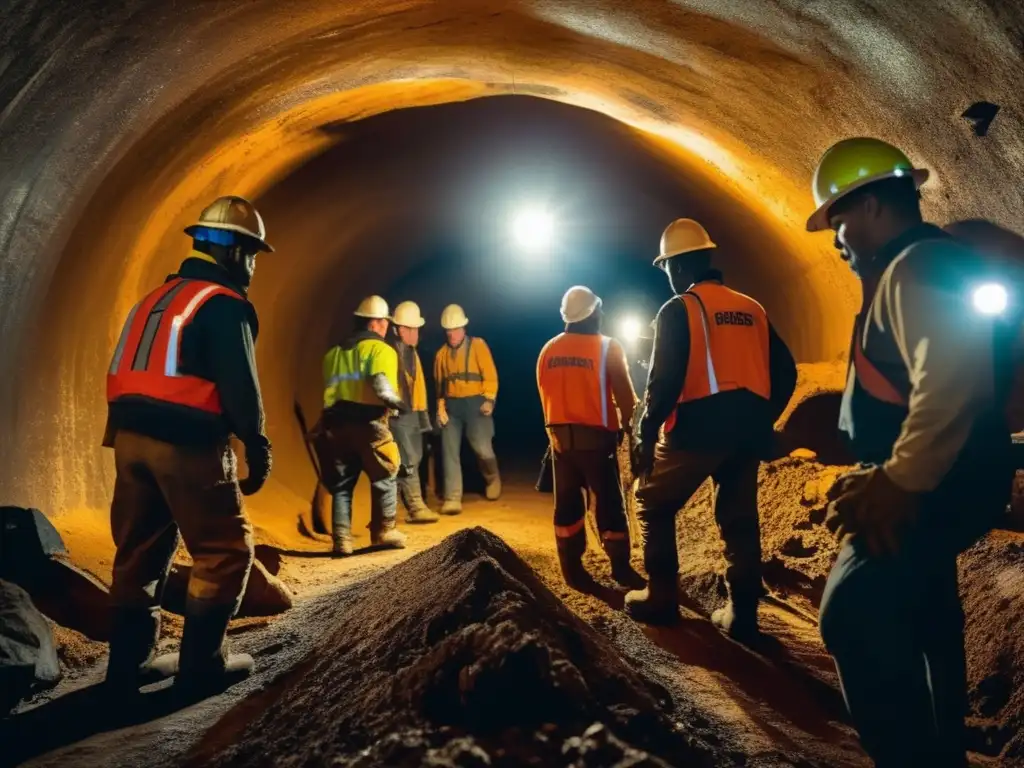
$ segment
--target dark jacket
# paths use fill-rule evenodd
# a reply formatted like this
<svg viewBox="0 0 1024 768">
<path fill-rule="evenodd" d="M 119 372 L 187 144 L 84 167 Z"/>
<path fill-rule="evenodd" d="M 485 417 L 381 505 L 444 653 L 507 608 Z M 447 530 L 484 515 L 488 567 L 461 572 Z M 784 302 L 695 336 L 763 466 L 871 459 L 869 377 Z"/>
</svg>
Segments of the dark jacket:
<svg viewBox="0 0 1024 768">
<path fill-rule="evenodd" d="M 182 331 L 180 353 L 182 373 L 215 382 L 224 413 L 220 416 L 185 407 L 140 397 L 125 397 L 109 406 L 105 444 L 110 444 L 117 430 L 131 431 L 173 444 L 185 446 L 205 446 L 225 442 L 232 433 L 245 445 L 253 445 L 265 440 L 265 417 L 256 370 L 254 346 L 258 331 L 258 319 L 254 306 L 243 296 L 245 291 L 231 281 L 226 271 L 220 265 L 189 256 L 181 265 L 177 273 L 169 276 L 168 281 L 178 277 L 218 283 L 239 293 L 238 298 L 218 294 L 203 304 Z"/>
<path fill-rule="evenodd" d="M 724 392 L 709 398 L 677 405 L 685 382 L 690 353 L 690 332 L 687 308 L 678 297 L 673 297 L 660 308 L 656 321 L 656 332 L 645 397 L 645 410 L 638 429 L 642 442 L 655 441 L 660 428 L 675 409 L 677 414 L 677 425 L 665 438 L 671 449 L 704 452 L 750 451 L 767 457 L 771 450 L 774 424 L 792 397 L 796 383 L 796 367 L 791 352 L 769 323 L 771 397 L 769 401 L 749 391 L 739 390 Z M 698 278 L 697 282 L 722 281 L 722 273 L 712 270 Z"/>
</svg>

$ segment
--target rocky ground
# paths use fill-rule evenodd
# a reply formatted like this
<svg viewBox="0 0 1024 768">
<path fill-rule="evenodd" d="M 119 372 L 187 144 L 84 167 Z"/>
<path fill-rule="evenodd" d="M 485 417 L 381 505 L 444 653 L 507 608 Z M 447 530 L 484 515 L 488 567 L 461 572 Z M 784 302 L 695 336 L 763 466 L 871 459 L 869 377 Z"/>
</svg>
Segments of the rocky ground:
<svg viewBox="0 0 1024 768">
<path fill-rule="evenodd" d="M 596 597 L 566 589 L 558 573 L 550 521 L 550 498 L 515 482 L 499 503 L 470 502 L 464 516 L 410 531 L 410 549 L 400 552 L 364 552 L 343 562 L 322 556 L 326 543 L 309 541 L 304 551 L 280 551 L 279 577 L 295 594 L 295 608 L 280 617 L 247 619 L 233 624 L 232 642 L 257 656 L 260 673 L 231 692 L 184 711 L 174 711 L 159 687 L 128 715 L 105 709 L 90 686 L 102 677 L 104 645 L 56 628 L 63 663 L 71 674 L 62 685 L 23 708 L 1 736 L 19 744 L 0 763 L 12 765 L 35 756 L 37 766 L 318 765 L 651 765 L 867 765 L 845 720 L 832 666 L 817 637 L 816 605 L 836 547 L 823 524 L 825 491 L 842 468 L 790 457 L 762 467 L 760 501 L 766 577 L 773 594 L 761 609 L 765 641 L 751 650 L 724 639 L 705 619 L 723 599 L 720 546 L 711 514 L 709 487 L 701 490 L 678 518 L 684 621 L 670 630 L 640 627 L 621 613 L 621 593 L 611 589 L 604 557 L 593 545 L 586 563 L 610 589 Z M 1021 761 L 1024 714 L 1020 666 L 1024 536 L 998 531 L 963 556 L 961 567 L 968 626 L 975 763 L 1013 765 Z M 181 620 L 166 613 L 164 647 L 176 646 Z"/>
</svg>

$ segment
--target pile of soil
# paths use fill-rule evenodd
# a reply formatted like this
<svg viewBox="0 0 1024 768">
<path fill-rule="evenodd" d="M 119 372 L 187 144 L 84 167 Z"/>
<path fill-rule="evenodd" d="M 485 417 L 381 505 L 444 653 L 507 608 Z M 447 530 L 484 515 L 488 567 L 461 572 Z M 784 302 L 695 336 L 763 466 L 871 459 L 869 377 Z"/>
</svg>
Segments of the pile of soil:
<svg viewBox="0 0 1024 768">
<path fill-rule="evenodd" d="M 636 671 L 606 638 L 572 614 L 538 577 L 503 541 L 480 527 L 455 533 L 437 546 L 338 595 L 337 603 L 322 616 L 320 638 L 312 655 L 261 696 L 226 716 L 192 755 L 192 765 L 484 766 L 539 765 L 603 766 L 724 765 L 695 731 L 673 723 L 667 715 L 674 709 L 669 692 Z"/>
</svg>

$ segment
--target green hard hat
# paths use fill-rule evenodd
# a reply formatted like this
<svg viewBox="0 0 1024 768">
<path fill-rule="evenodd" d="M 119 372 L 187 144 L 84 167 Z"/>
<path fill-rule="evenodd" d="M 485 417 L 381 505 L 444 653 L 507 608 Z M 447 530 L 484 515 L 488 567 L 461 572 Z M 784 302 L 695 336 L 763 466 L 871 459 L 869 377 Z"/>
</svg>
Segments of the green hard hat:
<svg viewBox="0 0 1024 768">
<path fill-rule="evenodd" d="M 813 191 L 817 208 L 807 222 L 807 230 L 812 232 L 830 229 L 828 211 L 836 201 L 853 191 L 870 183 L 889 178 L 911 177 L 918 189 L 929 178 L 929 170 L 915 168 L 905 154 L 895 147 L 877 139 L 864 137 L 842 140 L 827 150 L 819 162 L 814 174 Z"/>
</svg>

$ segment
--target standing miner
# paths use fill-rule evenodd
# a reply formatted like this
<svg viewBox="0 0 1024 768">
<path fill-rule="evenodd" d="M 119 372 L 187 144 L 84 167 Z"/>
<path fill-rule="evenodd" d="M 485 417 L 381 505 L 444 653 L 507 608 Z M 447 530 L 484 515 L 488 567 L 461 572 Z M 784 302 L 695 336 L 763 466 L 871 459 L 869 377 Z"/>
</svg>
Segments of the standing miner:
<svg viewBox="0 0 1024 768">
<path fill-rule="evenodd" d="M 617 341 L 601 334 L 602 300 L 585 286 L 573 286 L 565 293 L 560 308 L 566 331 L 551 339 L 542 349 L 537 364 L 537 382 L 552 452 L 555 498 L 554 522 L 557 548 L 562 573 L 568 585 L 582 591 L 593 588 L 593 581 L 581 561 L 586 548 L 584 493 L 593 494 L 600 539 L 611 563 L 613 579 L 625 587 L 642 587 L 643 579 L 631 568 L 629 536 L 617 457 L 618 440 L 623 426 L 630 433 L 636 398 L 629 376 L 624 350 Z"/>
<path fill-rule="evenodd" d="M 425 376 L 417 348 L 419 340 L 419 330 L 425 323 L 418 305 L 410 300 L 396 306 L 392 319 L 396 334 L 395 346 L 398 354 L 398 375 L 400 394 L 404 402 L 410 406 L 410 412 L 391 417 L 390 426 L 400 450 L 401 466 L 398 477 L 398 489 L 401 500 L 406 509 L 408 523 L 430 523 L 438 521 L 438 515 L 426 505 L 423 499 L 420 478 L 420 465 L 423 454 L 423 435 L 431 429 L 428 409 Z"/>
<path fill-rule="evenodd" d="M 658 312 L 645 404 L 634 452 L 634 473 L 640 480 L 636 496 L 638 513 L 645 524 L 645 563 L 649 578 L 648 588 L 626 595 L 626 611 L 637 620 L 652 623 L 672 622 L 678 617 L 676 515 L 708 477 L 716 484 L 714 511 L 725 547 L 729 604 L 713 613 L 712 622 L 736 639 L 749 639 L 757 633 L 757 607 L 763 593 L 757 491 L 759 461 L 770 454 L 774 437 L 773 426 L 794 392 L 797 368 L 788 349 L 772 327 L 763 308 L 755 300 L 725 286 L 721 272 L 710 267 L 715 246 L 702 226 L 691 219 L 678 219 L 665 230 L 655 265 L 664 268 L 675 295 Z"/>
<path fill-rule="evenodd" d="M 498 387 L 498 376 L 490 349 L 482 338 L 467 336 L 465 328 L 469 321 L 461 307 L 452 303 L 443 310 L 440 322 L 446 333 L 447 342 L 435 355 L 434 372 L 437 395 L 437 421 L 442 430 L 442 446 L 444 485 L 444 500 L 441 513 L 453 515 L 460 513 L 463 488 L 460 455 L 463 430 L 478 460 L 486 484 L 485 495 L 488 500 L 496 500 L 501 494 L 501 481 L 492 442 L 494 434 L 493 413 Z"/>
<path fill-rule="evenodd" d="M 353 494 L 360 475 L 365 472 L 371 483 L 371 542 L 373 546 L 405 548 L 406 536 L 396 528 L 397 487 L 396 478 L 400 464 L 400 452 L 389 427 L 389 411 L 406 414 L 411 410 L 398 393 L 398 354 L 386 340 L 389 322 L 388 304 L 379 296 L 370 296 L 361 302 L 354 313 L 354 332 L 342 343 L 331 348 L 323 359 L 324 409 L 315 432 L 315 443 L 325 487 L 332 495 L 333 554 L 348 557 L 353 551 L 351 531 Z"/>
<path fill-rule="evenodd" d="M 254 356 L 259 321 L 247 295 L 258 251 L 271 252 L 260 215 L 246 199 L 231 196 L 216 199 L 185 232 L 193 238 L 193 250 L 173 275 L 136 305 L 127 317 L 106 378 L 109 413 L 104 445 L 114 449 L 116 476 L 111 515 L 115 553 L 111 594 L 113 610 L 107 683 L 113 693 L 130 694 L 146 681 L 177 674 L 174 688 L 190 697 L 216 692 L 249 675 L 254 665 L 251 656 L 224 652 L 227 625 L 241 602 L 254 555 L 252 528 L 243 510 L 242 496 L 257 493 L 269 475 L 272 462 Z M 194 562 L 189 581 L 180 653 L 152 660 L 159 634 L 161 596 L 180 533 Z M 228 441 L 233 433 L 245 445 L 248 477 L 238 482 L 235 456 Z"/>
<path fill-rule="evenodd" d="M 820 626 L 823 640 L 836 662 L 846 702 L 865 749 L 879 766 L 967 766 L 964 719 L 967 711 L 964 618 L 958 590 L 957 555 L 988 531 L 1007 506 L 1013 474 L 1009 431 L 1003 409 L 1010 371 L 1007 364 L 1015 330 L 999 316 L 1007 297 L 980 256 L 922 219 L 918 188 L 928 179 L 928 171 L 914 167 L 900 150 L 873 138 L 841 140 L 824 154 L 816 170 L 813 187 L 817 209 L 808 222 L 808 231 L 835 230 L 835 246 L 863 283 L 863 304 L 854 326 L 847 382 L 839 424 L 862 468 L 839 479 L 831 492 L 828 522 L 841 538 L 842 548 L 822 596 Z"/>
</svg>

